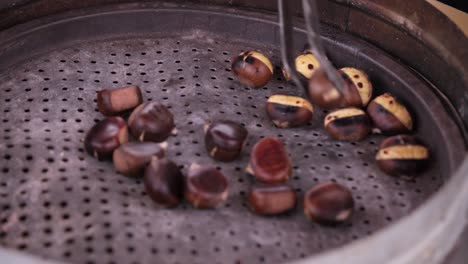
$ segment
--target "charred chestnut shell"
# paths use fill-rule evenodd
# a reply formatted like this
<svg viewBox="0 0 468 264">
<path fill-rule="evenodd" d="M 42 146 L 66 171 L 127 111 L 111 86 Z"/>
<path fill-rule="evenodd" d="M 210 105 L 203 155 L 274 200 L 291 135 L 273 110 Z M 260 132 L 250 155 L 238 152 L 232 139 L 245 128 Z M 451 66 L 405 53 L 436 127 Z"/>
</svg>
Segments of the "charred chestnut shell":
<svg viewBox="0 0 468 264">
<path fill-rule="evenodd" d="M 330 137 L 336 140 L 349 141 L 358 141 L 363 139 L 369 134 L 371 130 L 371 126 L 370 121 L 367 115 L 363 110 L 356 108 L 344 108 L 332 112 L 327 115 L 324 120 L 324 126 Z"/>
<path fill-rule="evenodd" d="M 379 150 L 376 156 L 377 163 L 380 169 L 387 174 L 394 176 L 405 176 L 412 177 L 426 169 L 428 165 L 429 157 L 429 149 L 421 143 L 418 139 L 410 135 L 396 135 L 398 136 L 393 136 L 386 139 L 381 143 Z"/>
<path fill-rule="evenodd" d="M 249 164 L 247 168 L 247 172 L 255 177 L 258 181 L 266 183 L 281 183 L 287 181 L 290 177 L 292 172 L 291 167 L 291 162 L 283 142 L 276 138 L 268 137 L 257 142 L 252 149 Z"/>
<path fill-rule="evenodd" d="M 329 225 L 336 225 L 348 221 L 352 215 L 354 205 L 354 201 L 351 192 L 345 187 L 336 183 L 323 183 L 315 186 L 308 191 L 307 192 L 304 197 L 304 212 L 307 218 L 320 224 Z"/>
<path fill-rule="evenodd" d="M 116 149 L 122 144 L 128 142 L 128 129 L 126 124 L 124 120 L 120 117 L 108 117 L 93 126 L 90 131 L 86 135 L 84 143 L 86 151 L 95 158 L 99 160 L 107 159 L 111 158 L 114 151 Z"/>
<path fill-rule="evenodd" d="M 172 114 L 167 107 L 161 104 L 153 102 L 147 102 L 139 106 L 133 111 L 128 120 L 130 130 L 133 136 L 140 141 L 144 141 L 161 142 L 167 139 L 175 128 L 174 119 Z"/>
<path fill-rule="evenodd" d="M 241 153 L 246 141 L 248 133 L 246 129 L 241 125 L 233 121 L 225 120 L 218 120 L 220 121 L 215 121 L 208 125 L 205 130 L 205 145 L 208 152 L 210 156 L 214 159 L 222 161 L 231 161 L 237 158 Z"/>
<path fill-rule="evenodd" d="M 295 127 L 305 125 L 312 119 L 313 113 L 313 108 L 311 104 L 306 100 L 300 97 L 284 95 L 274 95 L 269 97 L 266 106 L 266 111 L 271 121 L 278 127 L 284 128 L 289 127 Z"/>
<path fill-rule="evenodd" d="M 411 132 L 413 128 L 413 121 L 411 116 L 407 108 L 392 95 L 388 93 L 379 96 L 370 102 L 367 111 L 373 122 L 375 127 L 381 132 L 386 135 L 392 135 Z"/>
<path fill-rule="evenodd" d="M 270 60 L 266 56 L 259 52 L 255 51 L 247 51 L 240 53 L 237 57 L 233 58 L 232 67 L 233 72 L 241 83 L 251 88 L 260 88 L 265 86 L 269 82 L 272 77 L 273 73 L 273 66 Z"/>
</svg>

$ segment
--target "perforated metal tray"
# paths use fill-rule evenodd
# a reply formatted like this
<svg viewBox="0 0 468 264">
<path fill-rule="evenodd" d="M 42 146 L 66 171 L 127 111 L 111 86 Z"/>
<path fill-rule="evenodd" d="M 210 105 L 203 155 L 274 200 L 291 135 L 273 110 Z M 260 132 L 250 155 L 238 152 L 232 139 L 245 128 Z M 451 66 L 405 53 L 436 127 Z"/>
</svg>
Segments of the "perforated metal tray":
<svg viewBox="0 0 468 264">
<path fill-rule="evenodd" d="M 267 96 L 278 93 L 300 95 L 304 94 L 281 78 L 277 69 L 273 80 L 263 89 L 253 90 L 236 83 L 230 70 L 231 58 L 244 50 L 255 49 L 263 52 L 279 65 L 276 29 L 271 17 L 253 13 L 239 13 L 234 10 L 207 10 L 153 6 L 128 6 L 125 12 L 122 7 L 88 10 L 85 17 L 74 13 L 56 17 L 56 22 L 37 27 L 32 24 L 28 35 L 12 34 L 10 50 L 31 48 L 31 53 L 14 56 L 5 51 L 1 54 L 12 61 L 3 61 L 0 67 L 11 67 L 0 75 L 0 155 L 0 244 L 44 257 L 76 263 L 277 263 L 303 258 L 366 237 L 403 217 L 420 205 L 442 186 L 460 160 L 464 148 L 456 127 L 426 85 L 409 71 L 368 44 L 327 28 L 325 34 L 330 58 L 339 66 L 357 66 L 369 74 L 378 94 L 385 90 L 395 93 L 407 104 L 416 118 L 417 133 L 429 146 L 434 159 L 430 169 L 413 180 L 407 181 L 387 176 L 380 172 L 373 161 L 381 136 L 374 135 L 363 141 L 348 143 L 329 140 L 321 122 L 326 112 L 316 108 L 312 123 L 302 128 L 276 129 L 263 112 Z M 163 209 L 154 204 L 145 193 L 142 181 L 117 174 L 110 162 L 99 162 L 84 152 L 82 141 L 87 130 L 102 117 L 95 107 L 96 90 L 122 86 L 134 83 L 142 88 L 145 100 L 163 102 L 174 113 L 179 134 L 169 139 L 168 156 L 186 170 L 192 162 L 215 164 L 228 176 L 230 183 L 230 197 L 222 207 L 216 210 L 195 210 L 186 203 L 175 209 Z M 316 225 L 306 220 L 301 209 L 302 201 L 294 212 L 278 217 L 260 217 L 252 214 L 245 205 L 246 193 L 254 180 L 244 172 L 251 146 L 259 139 L 266 136 L 277 136 L 287 144 L 294 167 L 291 183 L 297 191 L 299 197 L 314 184 L 325 181 L 336 181 L 351 188 L 356 202 L 355 214 L 349 224 L 333 228 Z M 208 120 L 221 118 L 238 121 L 246 126 L 250 134 L 246 150 L 238 161 L 227 163 L 215 162 L 208 157 L 203 143 L 203 124 Z M 300 41 L 303 37 L 299 30 L 296 36 Z"/>
</svg>

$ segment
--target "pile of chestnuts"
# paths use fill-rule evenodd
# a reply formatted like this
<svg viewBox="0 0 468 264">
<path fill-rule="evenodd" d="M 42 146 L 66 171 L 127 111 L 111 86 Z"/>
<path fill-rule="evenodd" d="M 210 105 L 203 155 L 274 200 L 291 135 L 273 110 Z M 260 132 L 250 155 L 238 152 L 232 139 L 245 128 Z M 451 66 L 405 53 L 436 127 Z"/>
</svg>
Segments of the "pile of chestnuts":
<svg viewBox="0 0 468 264">
<path fill-rule="evenodd" d="M 248 204 L 250 209 L 255 213 L 262 215 L 272 215 L 284 213 L 295 208 L 297 199 L 294 189 L 285 183 L 291 178 L 292 170 L 291 161 L 283 142 L 277 138 L 267 137 L 260 140 L 253 146 L 246 171 L 255 177 L 257 183 L 253 186 L 248 195 Z"/>
<path fill-rule="evenodd" d="M 132 177 L 144 176 L 144 184 L 149 197 L 162 207 L 175 207 L 185 199 L 196 208 L 215 208 L 227 199 L 228 193 L 228 180 L 216 167 L 208 165 L 191 164 L 186 177 L 182 172 L 177 164 L 167 158 L 166 153 L 168 146 L 166 139 L 170 136 L 176 134 L 174 117 L 168 108 L 161 104 L 154 102 L 143 102 L 142 94 L 138 86 L 129 86 L 116 89 L 101 90 L 97 94 L 98 110 L 107 117 L 93 126 L 87 134 L 84 142 L 86 151 L 97 159 L 102 160 L 112 159 L 116 170 L 121 174 Z M 206 140 L 210 155 L 221 160 L 230 160 L 239 155 L 248 134 L 245 129 L 232 122 L 219 122 L 211 125 Z M 127 123 L 123 118 L 115 115 L 123 114 L 131 110 Z M 129 133 L 135 138 L 136 142 L 129 142 Z M 237 130 L 230 130 L 234 126 Z M 220 137 L 220 133 L 225 133 Z"/>
<path fill-rule="evenodd" d="M 168 137 L 177 135 L 174 116 L 166 106 L 156 102 L 144 102 L 139 86 L 131 85 L 126 87 L 97 91 L 97 108 L 106 117 L 90 129 L 84 140 L 86 151 L 98 160 L 112 160 L 117 172 L 130 177 L 143 176 L 143 181 L 149 197 L 160 206 L 170 208 L 175 207 L 185 200 L 197 208 L 216 208 L 229 198 L 229 181 L 219 168 L 212 165 L 192 163 L 185 174 L 180 167 L 166 156 Z M 373 85 L 365 72 L 357 68 L 347 67 L 337 70 L 345 83 L 344 89 L 339 91 L 320 67 L 320 63 L 311 51 L 306 50 L 295 59 L 295 69 L 307 85 L 308 99 L 296 96 L 280 94 L 270 95 L 265 105 L 266 114 L 275 126 L 282 129 L 305 126 L 311 123 L 314 115 L 314 105 L 330 111 L 323 120 L 324 128 L 332 139 L 343 141 L 360 141 L 372 133 L 390 136 L 381 143 L 376 158 L 378 167 L 387 174 L 395 176 L 413 176 L 428 167 L 429 149 L 416 138 L 410 135 L 414 128 L 412 117 L 409 110 L 393 95 L 386 93 L 372 99 Z M 292 163 L 284 142 L 275 137 L 265 137 L 255 143 L 251 150 L 246 172 L 254 177 L 255 181 L 247 196 L 248 207 L 255 214 L 266 216 L 282 214 L 293 210 L 298 204 L 296 191 L 288 183 L 292 173 Z M 345 186 L 332 182 L 316 184 L 303 195 L 303 212 L 308 219 L 323 225 L 335 225 L 348 221 L 353 214 L 354 202 L 351 192 Z M 238 159 L 243 153 L 249 134 L 244 126 L 232 120 L 213 120 L 206 123 L 204 129 L 204 140 L 207 153 L 214 161 L 229 162 Z M 232 71 L 241 83 L 251 88 L 263 88 L 275 74 L 273 64 L 268 57 L 257 51 L 244 51 L 232 60 Z M 290 73 L 283 69 L 283 75 L 286 80 L 290 80 Z M 127 122 L 120 116 L 129 113 Z"/>
<path fill-rule="evenodd" d="M 379 168 L 387 174 L 395 176 L 413 176 L 422 171 L 427 167 L 429 156 L 429 150 L 417 139 L 406 134 L 413 132 L 413 118 L 406 106 L 393 95 L 385 93 L 372 99 L 373 87 L 368 75 L 362 70 L 351 67 L 342 68 L 338 71 L 345 84 L 342 91 L 338 90 L 320 67 L 320 63 L 311 51 L 307 49 L 295 58 L 295 69 L 299 74 L 300 78 L 307 81 L 307 94 L 311 102 L 301 97 L 286 95 L 273 95 L 268 98 L 265 108 L 267 115 L 276 127 L 283 128 L 303 126 L 308 124 L 312 119 L 315 105 L 323 109 L 330 110 L 323 120 L 325 129 L 332 139 L 343 141 L 358 141 L 362 140 L 372 133 L 395 137 L 401 140 L 397 143 L 393 137 L 383 142 L 376 157 Z M 267 77 L 271 78 L 271 74 L 266 75 L 261 72 L 255 70 L 256 65 L 266 61 L 270 64 L 270 60 L 257 51 L 247 51 L 233 59 L 233 69 L 236 75 L 241 76 L 240 80 L 242 84 L 255 83 L 260 83 L 264 85 Z M 283 68 L 283 78 L 290 81 L 290 73 Z M 244 63 L 247 54 L 252 54 L 251 64 Z M 388 146 L 393 143 L 398 146 Z M 382 164 L 389 164 L 391 159 L 391 166 Z"/>
</svg>

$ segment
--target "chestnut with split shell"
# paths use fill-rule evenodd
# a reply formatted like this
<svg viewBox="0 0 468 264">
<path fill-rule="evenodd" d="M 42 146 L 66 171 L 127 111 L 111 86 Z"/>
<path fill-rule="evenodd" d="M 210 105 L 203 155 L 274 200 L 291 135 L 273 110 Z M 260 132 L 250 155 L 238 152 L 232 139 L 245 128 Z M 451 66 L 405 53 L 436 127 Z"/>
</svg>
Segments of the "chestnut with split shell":
<svg viewBox="0 0 468 264">
<path fill-rule="evenodd" d="M 370 121 L 366 114 L 363 110 L 356 108 L 344 108 L 332 112 L 327 115 L 324 120 L 324 126 L 330 137 L 336 140 L 349 141 L 358 141 L 363 139 L 370 133 L 371 129 Z"/>
<path fill-rule="evenodd" d="M 359 69 L 351 67 L 345 67 L 338 70 L 341 72 L 347 75 L 348 79 L 351 80 L 354 85 L 354 88 L 356 88 L 360 96 L 360 98 L 361 104 L 356 106 L 357 107 L 365 107 L 369 102 L 372 96 L 373 92 L 373 87 L 367 74 L 363 71 Z"/>
<path fill-rule="evenodd" d="M 273 137 L 267 137 L 257 142 L 252 148 L 248 167 L 246 169 L 247 172 L 255 177 L 259 181 L 265 183 L 279 183 L 286 182 L 290 177 L 292 172 L 290 160 L 286 149 L 282 141 Z"/>
<path fill-rule="evenodd" d="M 300 97 L 284 95 L 273 95 L 267 100 L 266 109 L 267 114 L 272 122 L 278 127 L 285 128 L 290 127 L 294 127 L 306 125 L 312 118 L 313 114 L 313 106 L 306 100 Z"/>
<path fill-rule="evenodd" d="M 205 165 L 201 165 L 194 163 L 192 163 L 188 171 L 185 181 L 185 197 L 187 201 L 191 203 L 194 207 L 203 209 L 216 208 L 228 199 L 228 182 L 226 177 L 216 167 Z"/>
<path fill-rule="evenodd" d="M 296 57 L 295 62 L 295 66 L 297 71 L 303 76 L 307 79 L 310 79 L 313 75 L 316 70 L 320 68 L 320 64 L 318 60 L 312 53 L 308 52 L 305 52 Z"/>
<path fill-rule="evenodd" d="M 113 156 L 113 162 L 115 167 L 117 171 L 125 175 L 130 176 L 136 176 L 140 174 L 144 169 L 146 165 L 150 162 L 153 157 L 156 157 L 160 159 L 165 156 L 165 152 L 167 148 L 167 142 L 161 143 L 161 144 L 150 142 L 129 142 L 122 145 L 114 151 Z"/>
<path fill-rule="evenodd" d="M 354 201 L 351 192 L 345 187 L 339 184 L 330 182 L 331 183 L 322 183 L 315 186 L 308 191 L 307 192 L 304 197 L 304 212 L 307 218 L 320 224 L 329 225 L 336 225 L 347 221 L 351 218 L 354 206 Z"/>
<path fill-rule="evenodd" d="M 393 136 L 386 139 L 380 145 L 379 150 L 376 156 L 377 163 L 380 169 L 387 174 L 394 176 L 403 176 L 412 177 L 426 169 L 429 162 L 429 149 L 421 143 L 418 139 L 410 135 L 396 135 L 398 136 Z"/>
<path fill-rule="evenodd" d="M 248 133 L 246 129 L 241 125 L 233 121 L 225 120 L 219 120 L 206 125 L 205 130 L 205 145 L 208 152 L 211 157 L 216 160 L 225 161 L 231 161 L 237 158 L 240 154 L 246 142 L 247 137 Z"/>
<path fill-rule="evenodd" d="M 311 52 L 305 51 L 299 55 L 295 58 L 295 68 L 297 72 L 301 74 L 301 76 L 305 79 L 310 79 L 314 73 L 320 66 L 320 64 L 318 60 Z M 290 74 L 284 67 L 283 69 L 283 77 L 288 81 L 291 79 Z"/>
<path fill-rule="evenodd" d="M 140 105 L 143 101 L 143 97 L 141 91 L 139 87 L 134 85 L 129 86 L 115 89 L 108 89 L 102 90 L 97 92 L 97 105 L 99 110 L 103 115 L 110 116 L 116 115 L 125 111 L 130 110 Z"/>
<path fill-rule="evenodd" d="M 177 165 L 173 162 L 165 158 L 160 159 L 156 157 L 153 157 L 150 163 L 145 170 L 144 183 L 146 190 L 150 198 L 155 202 L 165 207 L 175 207 L 183 200 L 184 188 L 184 176 Z"/>
<path fill-rule="evenodd" d="M 317 105 L 324 109 L 334 109 L 354 106 L 355 107 L 363 107 L 363 102 L 360 93 L 350 78 L 344 72 L 340 71 L 338 72 L 344 81 L 343 91 L 341 92 L 335 87 L 327 75 L 322 69 L 318 69 L 309 80 L 307 89 L 309 97 L 312 103 Z"/>
<path fill-rule="evenodd" d="M 114 151 L 116 149 L 122 144 L 128 142 L 128 129 L 124 119 L 120 117 L 108 117 L 94 125 L 91 129 L 87 134 L 84 141 L 85 148 L 87 152 L 98 160 L 102 160 L 111 158 Z"/>
<path fill-rule="evenodd" d="M 147 102 L 139 106 L 133 111 L 128 120 L 130 131 L 134 137 L 141 141 L 164 142 L 175 130 L 174 117 L 167 107 L 161 104 L 154 102 Z"/>
<path fill-rule="evenodd" d="M 251 190 L 248 195 L 248 204 L 250 209 L 255 213 L 261 215 L 275 215 L 284 213 L 289 211 L 295 208 L 296 202 L 296 194 L 293 188 L 287 185 L 283 184 L 276 184 L 270 185 L 262 184 L 260 185 L 255 185 Z"/>
<path fill-rule="evenodd" d="M 386 93 L 377 97 L 368 104 L 367 112 L 371 118 L 377 131 L 382 133 L 386 135 L 393 135 L 412 132 L 413 126 L 413 121 L 411 116 L 409 112 L 405 106 L 395 97 L 389 93 Z"/>
<path fill-rule="evenodd" d="M 260 88 L 265 86 L 269 82 L 272 77 L 273 73 L 273 65 L 267 57 L 261 53 L 256 51 L 248 51 L 240 53 L 237 57 L 232 59 L 232 70 L 233 72 L 241 83 L 251 88 Z"/>
</svg>

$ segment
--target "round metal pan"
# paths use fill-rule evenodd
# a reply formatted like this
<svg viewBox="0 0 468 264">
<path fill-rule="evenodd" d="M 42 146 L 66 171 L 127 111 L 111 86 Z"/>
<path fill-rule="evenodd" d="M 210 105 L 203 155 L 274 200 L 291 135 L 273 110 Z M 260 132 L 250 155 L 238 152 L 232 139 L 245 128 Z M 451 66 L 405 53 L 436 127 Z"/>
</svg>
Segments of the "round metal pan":
<svg viewBox="0 0 468 264">
<path fill-rule="evenodd" d="M 303 92 L 283 80 L 277 66 L 274 78 L 265 88 L 258 90 L 246 88 L 234 80 L 230 68 L 231 58 L 244 50 L 261 50 L 280 67 L 276 18 L 267 14 L 217 7 L 149 3 L 117 5 L 69 12 L 15 27 L 1 33 L 0 71 L 0 110 L 3 114 L 0 126 L 0 194 L 2 200 L 0 242 L 4 247 L 16 249 L 50 259 L 79 263 L 276 263 L 309 258 L 320 253 L 346 245 L 364 243 L 377 231 L 387 232 L 393 223 L 418 210 L 449 180 L 454 189 L 451 177 L 462 161 L 465 149 L 459 128 L 423 79 L 376 47 L 332 27 L 324 27 L 323 33 L 328 55 L 336 67 L 353 66 L 367 71 L 374 85 L 376 95 L 387 91 L 396 95 L 406 104 L 416 120 L 416 135 L 430 147 L 432 158 L 430 169 L 410 181 L 384 175 L 376 167 L 374 157 L 382 136 L 374 135 L 361 142 L 337 142 L 329 139 L 321 123 L 326 112 L 316 108 L 313 122 L 304 128 L 276 129 L 265 115 L 264 106 L 268 96 L 279 93 L 303 96 Z M 123 85 L 138 84 L 144 91 L 144 99 L 166 103 L 175 115 L 178 135 L 169 139 L 169 156 L 186 170 L 192 162 L 217 165 L 229 177 L 231 194 L 227 203 L 217 210 L 196 210 L 185 204 L 173 210 L 159 208 L 147 196 L 141 181 L 117 174 L 110 163 L 98 162 L 84 152 L 82 140 L 87 130 L 102 117 L 95 108 L 95 91 Z M 315 183 L 334 180 L 350 188 L 356 200 L 356 212 L 349 224 L 333 228 L 319 226 L 306 220 L 300 207 L 288 215 L 267 218 L 254 215 L 245 206 L 245 195 L 254 181 L 244 171 L 251 147 L 259 138 L 275 135 L 284 141 L 291 155 L 294 170 L 291 182 L 299 197 Z M 250 133 L 247 147 L 242 158 L 232 163 L 213 162 L 205 152 L 202 127 L 207 120 L 230 119 L 244 124 Z M 305 43 L 304 32 L 299 27 L 295 34 L 295 43 Z"/>
</svg>

